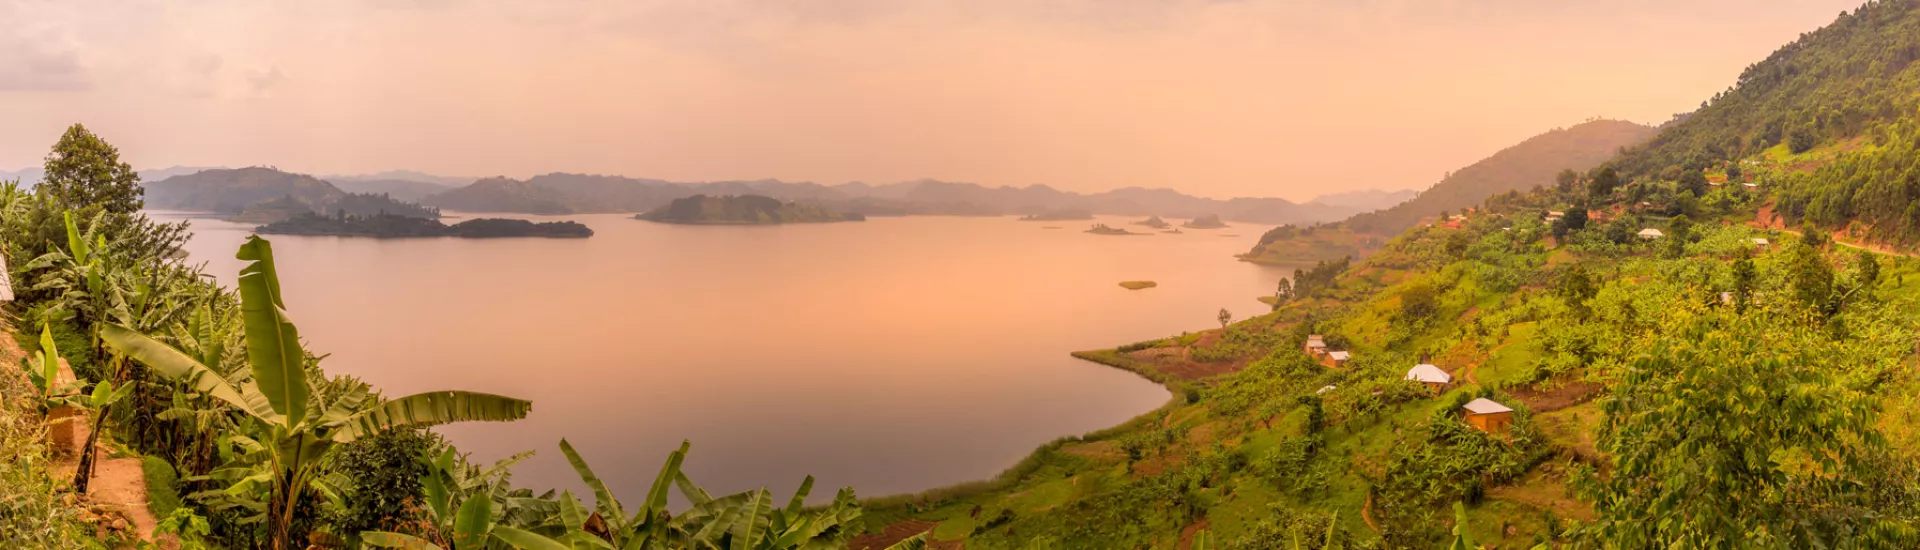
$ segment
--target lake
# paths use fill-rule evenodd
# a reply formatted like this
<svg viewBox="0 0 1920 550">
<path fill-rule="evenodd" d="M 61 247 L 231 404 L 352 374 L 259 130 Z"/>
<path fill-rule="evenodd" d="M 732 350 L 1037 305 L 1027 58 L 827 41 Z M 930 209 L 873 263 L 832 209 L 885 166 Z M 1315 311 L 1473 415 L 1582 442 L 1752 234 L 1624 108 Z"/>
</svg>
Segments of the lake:
<svg viewBox="0 0 1920 550">
<path fill-rule="evenodd" d="M 1067 354 L 1213 327 L 1220 308 L 1242 317 L 1268 309 L 1254 298 L 1271 292 L 1286 270 L 1235 261 L 1268 228 L 1259 226 L 1147 236 L 1099 236 L 1081 232 L 1090 222 L 1022 222 L 1009 218 L 906 217 L 854 223 L 749 227 L 662 225 L 612 214 L 526 218 L 571 219 L 595 229 L 592 239 L 410 240 L 272 236 L 288 312 L 329 373 L 357 376 L 393 396 L 443 388 L 491 392 L 532 400 L 534 410 L 523 422 L 454 425 L 437 429 L 475 458 L 489 461 L 529 449 L 539 453 L 516 469 L 517 485 L 582 489 L 556 444 L 566 437 L 624 500 L 641 500 L 664 458 L 684 440 L 693 442 L 685 471 L 712 493 L 768 487 L 783 499 L 808 473 L 817 477 L 816 503 L 846 485 L 871 498 L 992 477 L 1051 439 L 1109 427 L 1156 408 L 1170 397 L 1162 387 L 1130 373 L 1072 358 Z M 187 252 L 230 288 L 241 264 L 232 257 L 251 226 L 196 218 Z M 1160 287 L 1130 292 L 1116 283 L 1135 279 L 1156 280 Z"/>
</svg>

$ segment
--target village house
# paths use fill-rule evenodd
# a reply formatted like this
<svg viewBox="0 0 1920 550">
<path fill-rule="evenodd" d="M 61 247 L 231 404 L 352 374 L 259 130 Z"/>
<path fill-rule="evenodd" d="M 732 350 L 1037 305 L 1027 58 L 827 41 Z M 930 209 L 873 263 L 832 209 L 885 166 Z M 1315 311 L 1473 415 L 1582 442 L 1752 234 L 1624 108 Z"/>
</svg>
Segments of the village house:
<svg viewBox="0 0 1920 550">
<path fill-rule="evenodd" d="M 1434 365 L 1423 363 L 1417 365 L 1408 371 L 1406 379 L 1425 384 L 1431 391 L 1437 394 L 1445 389 L 1451 383 L 1451 375 Z"/>
<path fill-rule="evenodd" d="M 1323 395 L 1327 393 L 1336 389 L 1336 385 L 1326 385 L 1315 391 L 1316 395 Z"/>
<path fill-rule="evenodd" d="M 1657 239 L 1664 236 L 1663 232 L 1654 228 L 1645 228 L 1638 232 L 1637 234 L 1639 238 L 1647 240 Z"/>
<path fill-rule="evenodd" d="M 1327 346 L 1322 335 L 1315 334 L 1309 336 L 1304 346 L 1304 351 L 1307 353 L 1317 357 L 1324 354 Z"/>
<path fill-rule="evenodd" d="M 1331 368 L 1338 368 L 1343 366 L 1350 360 L 1351 356 L 1349 352 L 1343 351 L 1328 351 L 1322 358 L 1321 365 Z"/>
<path fill-rule="evenodd" d="M 1478 398 L 1467 403 L 1463 408 L 1463 416 L 1468 423 L 1486 432 L 1493 433 L 1503 433 L 1512 420 L 1513 409 L 1494 401 L 1483 398 Z"/>
<path fill-rule="evenodd" d="M 1753 238 L 1752 242 L 1755 250 L 1759 252 L 1766 252 L 1770 247 L 1770 241 L 1765 238 Z"/>
</svg>

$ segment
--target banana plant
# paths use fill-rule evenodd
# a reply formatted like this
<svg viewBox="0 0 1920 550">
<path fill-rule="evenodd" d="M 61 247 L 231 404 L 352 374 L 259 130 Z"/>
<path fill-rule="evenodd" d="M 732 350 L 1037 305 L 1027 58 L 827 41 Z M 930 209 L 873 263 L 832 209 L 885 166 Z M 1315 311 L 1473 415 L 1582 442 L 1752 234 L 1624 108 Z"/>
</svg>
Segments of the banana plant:
<svg viewBox="0 0 1920 550">
<path fill-rule="evenodd" d="M 41 348 L 31 364 L 22 364 L 30 381 L 37 392 L 39 400 L 43 407 L 50 408 L 66 404 L 66 398 L 77 393 L 82 386 L 78 381 L 59 382 L 59 368 L 60 356 L 56 348 L 49 325 L 43 324 L 43 330 L 40 338 Z"/>
<path fill-rule="evenodd" d="M 336 446 L 391 430 L 466 421 L 509 421 L 524 418 L 531 408 L 529 401 L 482 393 L 451 391 L 428 392 L 373 403 L 367 391 L 351 392 L 331 400 L 314 398 L 325 389 L 326 379 L 313 375 L 307 365 L 310 357 L 300 343 L 297 330 L 286 311 L 269 241 L 252 235 L 240 248 L 237 257 L 246 262 L 238 281 L 248 369 L 243 376 L 225 377 L 202 361 L 137 330 L 115 323 L 105 324 L 100 336 L 113 351 L 147 366 L 155 372 L 229 405 L 253 420 L 267 470 L 235 483 L 256 483 L 268 487 L 265 509 L 267 547 L 278 550 L 298 547 L 291 531 L 298 503 L 311 488 L 320 464 Z"/>
<path fill-rule="evenodd" d="M 806 510 L 804 503 L 814 481 L 809 476 L 784 508 L 775 508 L 772 495 L 764 489 L 715 498 L 691 482 L 680 469 L 689 446 L 685 443 L 668 457 L 639 510 L 629 518 L 618 501 L 571 445 L 562 439 L 562 451 L 597 498 L 591 510 L 569 492 L 563 492 L 556 502 L 560 524 L 524 528 L 502 525 L 491 516 L 492 501 L 480 495 L 469 496 L 454 515 L 451 539 L 453 550 L 479 549 L 496 543 L 524 550 L 817 550 L 844 548 L 854 533 L 852 523 L 860 517 L 860 509 L 851 489 L 841 490 L 832 505 L 820 510 Z M 424 538 L 389 532 L 363 532 L 362 541 L 374 546 L 415 550 L 435 550 L 444 548 Z M 669 485 L 675 488 L 693 504 L 688 510 L 676 516 L 665 510 Z M 430 514 L 441 518 L 452 505 L 437 497 L 445 491 L 428 486 Z M 919 550 L 926 546 L 924 533 L 892 545 L 886 550 Z"/>
</svg>

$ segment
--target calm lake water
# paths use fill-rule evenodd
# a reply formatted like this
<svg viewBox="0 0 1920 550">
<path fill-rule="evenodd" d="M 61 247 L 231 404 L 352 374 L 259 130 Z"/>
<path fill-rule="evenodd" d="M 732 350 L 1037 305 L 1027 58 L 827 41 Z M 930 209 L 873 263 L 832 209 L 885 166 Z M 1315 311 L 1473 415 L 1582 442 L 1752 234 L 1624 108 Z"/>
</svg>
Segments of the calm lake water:
<svg viewBox="0 0 1920 550">
<path fill-rule="evenodd" d="M 531 399 L 534 409 L 524 422 L 455 425 L 439 429 L 463 450 L 489 461 L 531 448 L 539 453 L 515 470 L 520 486 L 582 489 L 556 445 L 566 437 L 623 499 L 641 499 L 667 454 L 685 439 L 693 443 L 685 471 L 715 494 L 766 486 L 784 497 L 809 473 L 817 477 L 815 500 L 830 499 L 836 487 L 853 486 L 865 497 L 901 493 L 991 477 L 1051 439 L 1112 426 L 1157 407 L 1170 397 L 1160 386 L 1126 372 L 1070 358 L 1069 353 L 1208 328 L 1222 306 L 1241 316 L 1266 310 L 1254 297 L 1271 292 L 1284 270 L 1234 261 L 1267 228 L 1254 226 L 1143 237 L 1097 236 L 1081 232 L 1089 222 L 1021 222 L 1008 218 L 909 217 L 840 224 L 747 227 L 662 225 L 615 215 L 545 217 L 581 221 L 598 233 L 588 240 L 398 240 L 273 236 L 289 314 L 330 373 L 355 375 L 394 396 L 435 389 L 466 389 Z M 188 253 L 230 287 L 241 264 L 232 256 L 251 226 L 196 218 Z M 1155 279 L 1160 288 L 1128 292 L 1117 281 Z"/>
</svg>

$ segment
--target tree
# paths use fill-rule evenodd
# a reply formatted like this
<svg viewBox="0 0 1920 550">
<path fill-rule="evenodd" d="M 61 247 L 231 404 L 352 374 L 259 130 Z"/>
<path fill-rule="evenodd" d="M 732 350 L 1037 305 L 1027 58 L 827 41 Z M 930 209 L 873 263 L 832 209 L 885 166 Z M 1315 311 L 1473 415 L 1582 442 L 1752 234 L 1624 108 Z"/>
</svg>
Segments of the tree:
<svg viewBox="0 0 1920 550">
<path fill-rule="evenodd" d="M 1416 282 L 1403 289 L 1400 294 L 1401 301 L 1400 312 L 1402 318 L 1411 321 L 1417 322 L 1425 320 L 1437 313 L 1439 306 L 1437 292 L 1431 284 L 1424 282 Z"/>
<path fill-rule="evenodd" d="M 1678 188 L 1689 193 L 1695 197 L 1703 196 L 1708 192 L 1710 184 L 1704 173 L 1699 170 L 1684 170 L 1681 175 L 1678 181 Z"/>
<path fill-rule="evenodd" d="M 1274 297 L 1273 309 L 1277 310 L 1284 304 L 1292 299 L 1293 295 L 1293 289 L 1290 278 L 1281 278 L 1277 284 L 1277 288 Z"/>
<path fill-rule="evenodd" d="M 1726 183 L 1730 185 L 1736 184 L 1744 181 L 1743 172 L 1737 161 L 1727 164 L 1725 169 Z"/>
<path fill-rule="evenodd" d="M 63 208 L 70 210 L 102 209 L 113 214 L 126 215 L 138 212 L 144 205 L 138 174 L 128 164 L 121 161 L 117 149 L 79 124 L 73 124 L 58 140 L 44 162 L 45 175 L 41 187 L 54 197 Z"/>
<path fill-rule="evenodd" d="M 1563 170 L 1556 174 L 1555 180 L 1556 188 L 1562 192 L 1571 191 L 1579 179 L 1579 173 L 1574 170 L 1569 168 Z"/>
<path fill-rule="evenodd" d="M 1689 217 L 1683 214 L 1670 219 L 1663 256 L 1667 258 L 1674 259 L 1685 256 L 1686 246 L 1693 238 L 1693 225 Z"/>
<path fill-rule="evenodd" d="M 1791 249 L 1787 263 L 1788 274 L 1794 295 L 1802 305 L 1813 310 L 1823 318 L 1831 315 L 1834 293 L 1834 270 L 1823 255 L 1822 250 L 1826 241 L 1824 235 L 1811 225 L 1804 227 L 1800 242 Z"/>
<path fill-rule="evenodd" d="M 1734 306 L 1737 313 L 1745 313 L 1752 301 L 1754 286 L 1757 276 L 1757 271 L 1751 257 L 1750 252 L 1743 252 L 1742 256 L 1731 265 L 1731 275 L 1733 282 L 1733 289 L 1731 293 L 1734 299 Z"/>
<path fill-rule="evenodd" d="M 1620 185 L 1618 173 L 1611 167 L 1602 167 L 1591 174 L 1588 186 L 1589 195 L 1597 202 L 1605 202 Z"/>
<path fill-rule="evenodd" d="M 298 332 L 286 314 L 269 241 L 254 236 L 241 246 L 237 257 L 248 262 L 238 280 L 249 376 L 229 379 L 186 353 L 119 323 L 105 325 L 100 336 L 111 349 L 199 392 L 222 401 L 253 420 L 246 424 L 257 428 L 244 436 L 259 443 L 243 465 L 257 470 L 224 491 L 233 494 L 259 494 L 262 484 L 268 497 L 264 504 L 269 547 L 278 550 L 298 547 L 291 527 L 300 502 L 316 480 L 315 474 L 337 446 L 392 430 L 466 421 L 509 421 L 524 418 L 532 403 L 498 395 L 453 391 L 434 391 L 373 403 L 369 390 L 363 384 L 330 396 L 324 394 L 328 380 L 310 376 L 307 364 L 313 360 L 300 345 Z"/>
<path fill-rule="evenodd" d="M 1233 315 L 1228 309 L 1222 308 L 1219 312 L 1217 318 L 1224 331 L 1233 320 Z"/>
<path fill-rule="evenodd" d="M 1807 152 L 1817 145 L 1817 137 L 1811 123 L 1794 126 L 1788 133 L 1786 142 L 1791 153 L 1796 154 Z"/>
<path fill-rule="evenodd" d="M 1574 264 L 1562 276 L 1556 293 L 1563 299 L 1578 318 L 1584 319 L 1591 313 L 1586 302 L 1598 294 L 1598 289 L 1592 278 L 1583 264 Z"/>
<path fill-rule="evenodd" d="M 1897 474 L 1881 470 L 1885 442 L 1876 429 L 1877 400 L 1828 375 L 1808 334 L 1752 317 L 1697 312 L 1633 361 L 1602 406 L 1606 416 L 1598 432 L 1599 449 L 1614 462 L 1609 476 L 1581 481 L 1599 517 L 1581 532 L 1598 548 L 1913 548 L 1909 489 L 1863 490 Z"/>
</svg>

